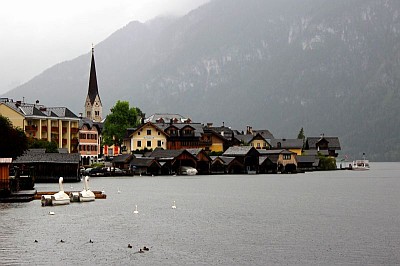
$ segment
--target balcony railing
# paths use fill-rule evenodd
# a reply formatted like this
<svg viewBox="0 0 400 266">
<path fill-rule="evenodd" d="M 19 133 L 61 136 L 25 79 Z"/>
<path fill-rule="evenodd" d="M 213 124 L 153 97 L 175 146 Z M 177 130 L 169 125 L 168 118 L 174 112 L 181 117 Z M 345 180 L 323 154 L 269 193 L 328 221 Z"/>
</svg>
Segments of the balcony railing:
<svg viewBox="0 0 400 266">
<path fill-rule="evenodd" d="M 33 132 L 31 131 L 36 132 L 37 130 L 37 126 L 33 125 L 27 125 L 29 126 L 25 126 L 25 131 L 26 131 Z"/>
<path fill-rule="evenodd" d="M 79 129 L 77 128 L 71 128 L 71 133 L 74 134 L 79 132 Z"/>
</svg>

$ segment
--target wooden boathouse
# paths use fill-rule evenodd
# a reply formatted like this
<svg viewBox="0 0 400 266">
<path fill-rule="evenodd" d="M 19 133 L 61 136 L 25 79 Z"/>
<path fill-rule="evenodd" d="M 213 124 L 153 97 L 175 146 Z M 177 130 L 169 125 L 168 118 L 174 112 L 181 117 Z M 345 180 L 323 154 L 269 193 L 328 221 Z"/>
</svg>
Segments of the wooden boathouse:
<svg viewBox="0 0 400 266">
<path fill-rule="evenodd" d="M 12 158 L 0 158 L 0 196 L 3 195 L 9 194 L 11 189 L 10 187 L 9 172 L 9 168 L 12 162 Z"/>
<path fill-rule="evenodd" d="M 18 167 L 20 170 L 22 175 L 29 171 L 35 182 L 58 182 L 59 177 L 63 177 L 65 182 L 76 182 L 80 181 L 80 175 L 79 171 L 80 163 L 80 155 L 77 153 L 46 153 L 44 149 L 31 149 L 24 154 L 13 161 L 13 165 Z"/>
</svg>

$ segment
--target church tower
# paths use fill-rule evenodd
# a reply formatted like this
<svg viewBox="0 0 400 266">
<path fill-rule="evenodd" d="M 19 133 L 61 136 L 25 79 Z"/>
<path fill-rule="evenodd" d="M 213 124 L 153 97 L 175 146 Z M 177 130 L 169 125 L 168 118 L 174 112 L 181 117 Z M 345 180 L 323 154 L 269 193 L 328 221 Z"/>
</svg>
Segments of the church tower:
<svg viewBox="0 0 400 266">
<path fill-rule="evenodd" d="M 85 117 L 95 122 L 101 122 L 102 118 L 102 105 L 100 97 L 98 90 L 97 80 L 96 73 L 94 55 L 94 47 L 92 47 L 91 63 L 89 81 L 88 93 L 86 98 L 85 105 L 85 110 L 84 117 Z"/>
</svg>

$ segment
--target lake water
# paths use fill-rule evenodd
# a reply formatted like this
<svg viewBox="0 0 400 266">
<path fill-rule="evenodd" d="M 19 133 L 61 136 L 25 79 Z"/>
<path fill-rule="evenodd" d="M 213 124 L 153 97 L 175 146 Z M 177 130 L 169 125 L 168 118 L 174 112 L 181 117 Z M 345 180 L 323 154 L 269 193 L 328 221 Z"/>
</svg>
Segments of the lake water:
<svg viewBox="0 0 400 266">
<path fill-rule="evenodd" d="M 400 163 L 372 163 L 370 171 L 361 172 L 345 170 L 341 171 L 319 172 L 291 175 L 244 175 L 129 177 L 108 177 L 90 178 L 91 190 L 106 190 L 107 199 L 86 203 L 72 203 L 66 206 L 42 207 L 40 201 L 25 203 L 0 204 L 0 265 L 71 265 L 75 264 L 100 265 L 391 265 L 400 264 Z M 36 184 L 37 191 L 58 190 L 58 184 Z M 84 183 L 72 183 L 75 191 L 81 190 Z M 151 249 L 143 253 L 136 253 L 144 245 Z M 65 190 L 70 191 L 70 184 L 65 184 Z M 133 214 L 137 204 L 139 213 Z M 54 211 L 56 215 L 48 215 L 48 211 Z M 170 207 L 176 202 L 176 210 Z"/>
</svg>

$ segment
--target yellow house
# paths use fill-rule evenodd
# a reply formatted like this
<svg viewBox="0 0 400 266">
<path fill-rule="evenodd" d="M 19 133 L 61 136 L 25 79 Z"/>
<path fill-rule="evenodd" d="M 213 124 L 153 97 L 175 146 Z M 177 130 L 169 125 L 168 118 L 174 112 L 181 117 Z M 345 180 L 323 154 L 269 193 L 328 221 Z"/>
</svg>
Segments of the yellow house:
<svg viewBox="0 0 400 266">
<path fill-rule="evenodd" d="M 167 139 L 168 135 L 161 129 L 155 125 L 151 121 L 141 125 L 136 129 L 129 135 L 127 148 L 131 151 L 141 150 L 148 149 L 148 150 L 158 148 L 167 149 Z"/>
<path fill-rule="evenodd" d="M 249 143 L 250 145 L 251 146 L 257 149 L 268 149 L 270 148 L 270 144 L 268 142 L 261 134 L 257 133 L 252 138 Z"/>
<path fill-rule="evenodd" d="M 27 137 L 49 141 L 54 141 L 58 146 L 58 148 L 63 148 L 68 150 L 68 152 L 77 152 L 77 143 L 73 142 L 74 139 L 78 139 L 79 127 L 79 118 L 66 107 L 46 107 L 37 103 L 35 104 L 30 104 L 19 101 L 14 101 L 3 97 L 0 101 L 0 115 L 8 118 L 14 126 L 23 129 Z"/>
</svg>

